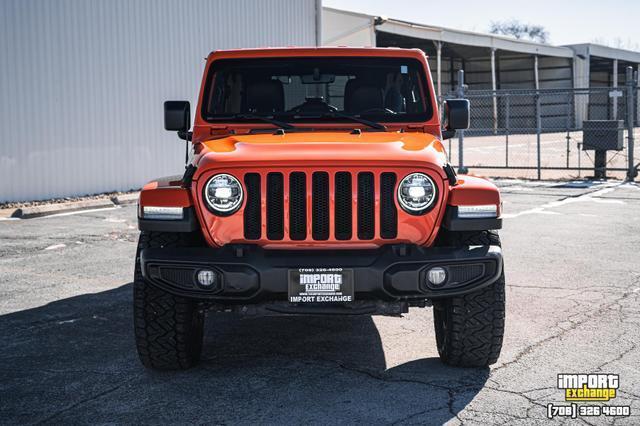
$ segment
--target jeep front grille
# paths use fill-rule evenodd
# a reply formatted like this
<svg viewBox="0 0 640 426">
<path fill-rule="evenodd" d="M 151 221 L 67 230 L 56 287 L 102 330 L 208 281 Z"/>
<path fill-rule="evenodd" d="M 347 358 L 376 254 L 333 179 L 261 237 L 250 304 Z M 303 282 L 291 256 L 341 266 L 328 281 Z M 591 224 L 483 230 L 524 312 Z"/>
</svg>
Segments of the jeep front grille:
<svg viewBox="0 0 640 426">
<path fill-rule="evenodd" d="M 267 238 L 270 240 L 280 240 L 284 238 L 284 181 L 282 173 L 269 173 L 267 176 L 267 192 L 266 203 L 267 209 L 266 213 L 267 225 Z M 246 200 L 250 199 L 256 195 L 248 195 Z"/>
<path fill-rule="evenodd" d="M 334 239 L 339 241 L 352 240 L 355 234 L 358 240 L 373 240 L 378 234 L 381 239 L 393 239 L 397 237 L 398 214 L 395 201 L 396 173 L 386 172 L 377 175 L 367 171 L 355 173 L 341 171 L 337 172 L 317 171 L 309 173 L 298 171 L 288 173 L 272 172 L 262 174 L 253 172 L 246 173 L 244 179 L 246 195 L 246 202 L 244 210 L 244 237 L 248 240 L 260 240 L 264 231 L 268 240 L 281 240 L 302 241 L 306 240 L 323 241 Z M 266 185 L 262 187 L 262 181 L 266 176 Z M 263 217 L 266 224 L 263 231 L 262 223 Z M 261 205 L 267 212 L 261 212 Z"/>
<path fill-rule="evenodd" d="M 294 172 L 289 175 L 289 235 L 291 240 L 305 240 L 307 232 L 306 221 L 306 212 L 307 208 L 306 201 L 306 174 L 302 172 Z"/>
<path fill-rule="evenodd" d="M 261 218 L 261 198 L 253 196 L 255 197 L 248 197 L 247 200 L 244 211 L 244 234 L 246 239 L 259 239 L 261 235 L 261 227 L 262 223 Z M 247 173 L 244 178 L 246 190 L 248 194 L 260 194 L 260 175 L 257 173 Z"/>
<path fill-rule="evenodd" d="M 312 238 L 315 240 L 328 240 L 330 233 L 330 212 L 329 214 L 330 204 L 329 177 L 328 172 L 315 172 L 312 176 L 313 183 L 312 188 L 313 193 L 312 200 Z"/>
<path fill-rule="evenodd" d="M 363 240 L 368 240 L 373 239 L 375 230 L 374 203 L 375 203 L 374 184 L 373 174 L 369 172 L 362 172 L 358 174 L 357 205 L 357 215 L 358 219 L 357 230 L 358 239 Z"/>
<path fill-rule="evenodd" d="M 395 203 L 395 196 L 396 174 L 394 173 L 385 172 L 381 174 L 380 193 L 381 191 L 380 202 L 380 234 L 382 239 L 393 239 L 397 237 L 397 211 Z"/>
<path fill-rule="evenodd" d="M 350 240 L 352 237 L 352 197 L 352 180 L 351 173 L 347 172 L 338 172 L 335 176 L 335 236 L 336 240 Z"/>
</svg>

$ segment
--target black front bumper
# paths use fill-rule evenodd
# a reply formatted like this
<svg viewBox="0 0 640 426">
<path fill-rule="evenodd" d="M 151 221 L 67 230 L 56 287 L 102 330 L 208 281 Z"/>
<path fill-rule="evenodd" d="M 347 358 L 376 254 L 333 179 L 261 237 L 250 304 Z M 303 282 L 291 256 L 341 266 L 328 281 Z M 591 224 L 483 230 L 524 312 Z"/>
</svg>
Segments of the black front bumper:
<svg viewBox="0 0 640 426">
<path fill-rule="evenodd" d="M 142 250 L 140 258 L 144 278 L 149 282 L 173 294 L 205 300 L 224 305 L 248 305 L 267 302 L 288 302 L 288 270 L 302 268 L 342 268 L 354 270 L 355 301 L 369 300 L 393 302 L 444 298 L 471 292 L 495 282 L 502 272 L 502 254 L 499 246 L 479 246 L 424 248 L 412 245 L 392 245 L 373 250 L 302 250 L 298 251 L 266 250 L 256 246 L 238 246 L 233 245 L 220 248 L 149 248 Z M 197 284 L 196 274 L 203 269 L 215 270 L 221 278 L 213 288 L 203 288 Z M 428 285 L 426 274 L 434 266 L 444 267 L 447 272 L 447 283 L 438 287 Z"/>
</svg>

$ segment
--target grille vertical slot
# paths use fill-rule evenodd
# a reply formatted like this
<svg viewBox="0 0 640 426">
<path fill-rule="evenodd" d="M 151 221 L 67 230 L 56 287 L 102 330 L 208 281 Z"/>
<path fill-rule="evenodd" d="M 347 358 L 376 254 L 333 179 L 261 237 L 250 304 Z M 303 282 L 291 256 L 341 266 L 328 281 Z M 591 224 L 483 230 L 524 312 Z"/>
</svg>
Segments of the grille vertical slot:
<svg viewBox="0 0 640 426">
<path fill-rule="evenodd" d="M 258 240 L 261 236 L 261 198 L 260 175 L 257 173 L 247 173 L 244 178 L 246 191 L 246 202 L 244 212 L 244 235 L 247 240 Z"/>
<path fill-rule="evenodd" d="M 395 173 L 386 172 L 381 174 L 380 181 L 380 236 L 384 239 L 393 239 L 397 237 L 397 211 L 394 194 L 395 191 L 396 177 Z"/>
<path fill-rule="evenodd" d="M 271 240 L 280 240 L 284 238 L 284 179 L 282 173 L 269 173 L 267 176 L 267 195 L 266 200 L 267 210 L 266 214 L 267 226 L 267 238 Z"/>
<path fill-rule="evenodd" d="M 352 237 L 352 182 L 351 173 L 347 172 L 336 172 L 335 177 L 335 240 L 350 240 Z"/>
<path fill-rule="evenodd" d="M 328 240 L 330 231 L 330 218 L 329 211 L 330 207 L 329 192 L 329 176 L 327 172 L 315 172 L 312 176 L 312 238 L 315 240 Z"/>
<path fill-rule="evenodd" d="M 358 228 L 358 238 L 362 240 L 369 240 L 374 238 L 375 232 L 375 214 L 374 210 L 375 198 L 374 175 L 370 172 L 362 172 L 358 174 L 357 180 L 358 186 L 357 190 L 358 200 L 357 206 Z"/>
<path fill-rule="evenodd" d="M 306 219 L 306 213 L 307 205 L 306 200 L 307 196 L 306 191 L 306 174 L 302 172 L 291 172 L 289 179 L 289 236 L 291 240 L 305 240 L 307 232 Z"/>
</svg>

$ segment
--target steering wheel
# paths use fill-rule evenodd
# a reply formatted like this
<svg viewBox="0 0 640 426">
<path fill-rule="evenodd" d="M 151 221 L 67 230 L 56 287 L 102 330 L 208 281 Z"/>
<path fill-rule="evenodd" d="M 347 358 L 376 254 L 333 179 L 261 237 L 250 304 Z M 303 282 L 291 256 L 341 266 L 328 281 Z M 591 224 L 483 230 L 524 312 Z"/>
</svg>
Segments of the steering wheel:
<svg viewBox="0 0 640 426">
<path fill-rule="evenodd" d="M 371 108 L 361 111 L 358 112 L 358 116 L 359 115 L 370 113 L 374 113 L 393 114 L 397 114 L 397 112 L 392 110 L 388 108 L 384 108 L 376 107 L 375 108 Z"/>
</svg>

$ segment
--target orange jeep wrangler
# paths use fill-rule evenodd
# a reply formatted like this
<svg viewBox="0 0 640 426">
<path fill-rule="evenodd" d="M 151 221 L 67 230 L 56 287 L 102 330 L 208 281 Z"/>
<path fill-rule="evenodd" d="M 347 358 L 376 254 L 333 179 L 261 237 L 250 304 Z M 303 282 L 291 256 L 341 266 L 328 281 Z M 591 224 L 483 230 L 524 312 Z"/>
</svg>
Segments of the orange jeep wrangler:
<svg viewBox="0 0 640 426">
<path fill-rule="evenodd" d="M 145 185 L 139 197 L 139 240 L 135 264 L 134 305 L 137 350 L 144 366 L 157 369 L 184 369 L 197 364 L 202 347 L 204 314 L 208 310 L 257 315 L 402 315 L 411 307 L 433 307 L 437 348 L 442 361 L 453 366 L 487 366 L 498 359 L 504 333 L 505 285 L 499 236 L 494 230 L 501 228 L 501 204 L 499 191 L 491 182 L 471 176 L 458 176 L 448 161 L 442 141 L 469 125 L 469 101 L 451 100 L 443 102 L 442 122 L 426 58 L 422 51 L 391 48 L 285 48 L 217 51 L 208 55 L 192 129 L 188 101 L 165 102 L 165 127 L 193 145 L 193 157 L 182 176 L 156 180 Z"/>
</svg>

